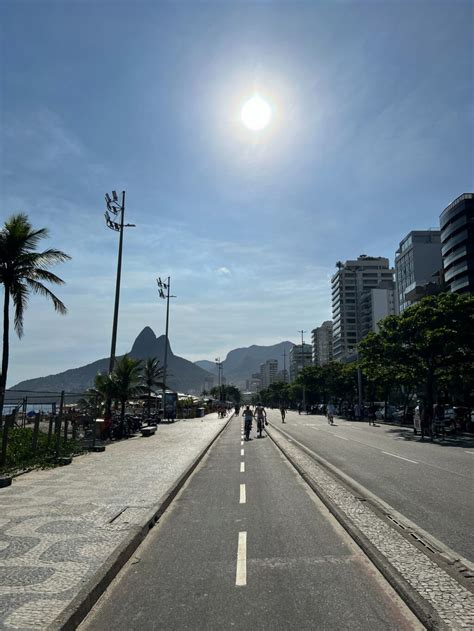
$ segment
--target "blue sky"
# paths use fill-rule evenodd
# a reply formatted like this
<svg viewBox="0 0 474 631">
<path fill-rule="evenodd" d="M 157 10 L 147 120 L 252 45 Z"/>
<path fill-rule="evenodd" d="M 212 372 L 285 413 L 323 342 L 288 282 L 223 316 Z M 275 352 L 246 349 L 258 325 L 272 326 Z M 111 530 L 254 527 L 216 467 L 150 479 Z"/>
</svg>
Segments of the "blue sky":
<svg viewBox="0 0 474 631">
<path fill-rule="evenodd" d="M 43 299 L 34 296 L 25 317 L 25 335 L 21 343 L 13 335 L 9 385 L 25 378 L 54 373 L 107 356 L 110 344 L 118 235 L 104 227 L 103 194 L 114 189 L 127 191 L 127 220 L 138 225 L 125 233 L 124 264 L 117 353 L 126 352 L 145 324 L 160 334 L 164 329 L 164 304 L 156 295 L 155 277 L 171 275 L 176 300 L 172 303 L 170 339 L 174 352 L 192 360 L 214 358 L 236 347 L 298 339 L 297 329 L 310 330 L 330 317 L 330 277 L 337 261 L 365 254 L 393 257 L 397 245 L 409 230 L 437 227 L 440 212 L 460 193 L 473 190 L 473 4 L 469 2 L 346 2 L 151 2 L 4 0 L 1 5 L 1 221 L 14 212 L 27 211 L 34 225 L 50 227 L 50 243 L 72 255 L 72 261 L 54 270 L 68 283 L 57 291 L 70 310 L 66 317 L 57 316 Z M 256 91 L 270 103 L 274 113 L 270 126 L 258 133 L 245 129 L 240 120 L 240 106 Z"/>
</svg>

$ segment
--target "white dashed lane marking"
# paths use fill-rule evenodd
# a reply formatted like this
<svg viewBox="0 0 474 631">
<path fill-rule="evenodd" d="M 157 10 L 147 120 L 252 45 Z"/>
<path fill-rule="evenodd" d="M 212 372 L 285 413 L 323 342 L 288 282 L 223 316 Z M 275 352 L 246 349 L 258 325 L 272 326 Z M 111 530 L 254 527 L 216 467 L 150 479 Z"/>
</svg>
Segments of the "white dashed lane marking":
<svg viewBox="0 0 474 631">
<path fill-rule="evenodd" d="M 241 453 L 240 451 L 242 457 L 243 455 L 244 457 L 244 449 L 241 449 Z"/>
<path fill-rule="evenodd" d="M 400 459 L 410 462 L 414 464 L 419 464 L 418 462 L 401 456 L 394 454 L 393 454 L 389 452 L 383 451 L 381 452 L 385 454 Z"/>
<path fill-rule="evenodd" d="M 247 551 L 247 531 L 242 531 L 244 532 L 239 532 L 238 541 L 237 559 L 236 576 L 236 586 L 245 586 L 247 583 L 246 569 Z"/>
<path fill-rule="evenodd" d="M 242 462 L 240 464 L 240 472 L 243 473 L 245 472 L 245 464 L 246 463 Z"/>
<path fill-rule="evenodd" d="M 245 504 L 246 502 L 246 485 L 244 484 L 240 484 L 240 499 L 239 503 L 241 504 Z"/>
</svg>

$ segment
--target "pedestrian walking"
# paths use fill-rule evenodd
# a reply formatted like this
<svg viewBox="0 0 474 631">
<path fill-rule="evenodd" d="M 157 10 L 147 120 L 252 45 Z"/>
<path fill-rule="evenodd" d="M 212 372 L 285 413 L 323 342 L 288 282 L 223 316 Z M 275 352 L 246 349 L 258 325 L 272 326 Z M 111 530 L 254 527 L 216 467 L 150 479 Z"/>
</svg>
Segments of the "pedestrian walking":
<svg viewBox="0 0 474 631">
<path fill-rule="evenodd" d="M 374 403 L 373 403 L 369 406 L 368 411 L 368 424 L 374 426 L 376 426 L 375 422 L 376 418 L 376 411 L 377 409 Z"/>
<path fill-rule="evenodd" d="M 334 420 L 333 422 L 335 411 L 335 407 L 333 403 L 329 402 L 327 406 L 327 414 L 328 424 L 333 425 L 334 425 Z"/>
<path fill-rule="evenodd" d="M 284 405 L 281 405 L 280 407 L 280 411 L 282 423 L 285 423 L 286 411 Z"/>
<path fill-rule="evenodd" d="M 300 416 L 303 408 L 303 407 L 301 403 L 299 403 L 297 409 L 298 409 L 298 413 Z"/>
</svg>

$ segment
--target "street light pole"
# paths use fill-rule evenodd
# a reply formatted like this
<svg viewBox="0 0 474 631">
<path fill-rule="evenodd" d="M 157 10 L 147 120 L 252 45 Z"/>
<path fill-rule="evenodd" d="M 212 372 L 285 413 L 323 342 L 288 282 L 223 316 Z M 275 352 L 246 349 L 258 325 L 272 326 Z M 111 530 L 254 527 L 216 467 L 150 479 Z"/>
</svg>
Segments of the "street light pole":
<svg viewBox="0 0 474 631">
<path fill-rule="evenodd" d="M 223 365 L 220 359 L 220 357 L 219 357 L 215 359 L 216 364 L 218 368 L 218 380 L 219 396 L 219 400 L 222 404 L 223 398 L 223 387 L 222 389 L 223 383 Z"/>
<path fill-rule="evenodd" d="M 169 304 L 170 298 L 174 298 L 177 296 L 170 296 L 170 276 L 168 276 L 166 282 L 163 282 L 160 277 L 157 280 L 159 291 L 159 296 L 167 301 L 166 313 L 165 336 L 165 344 L 163 368 L 163 381 L 162 396 L 163 418 L 165 414 L 165 398 L 166 388 L 167 368 L 169 333 Z M 163 290 L 166 290 L 166 296 Z"/>
<path fill-rule="evenodd" d="M 134 224 L 124 224 L 125 206 L 125 191 L 122 191 L 122 200 L 120 204 L 116 191 L 112 191 L 112 199 L 107 193 L 105 196 L 107 211 L 105 212 L 106 226 L 113 230 L 119 232 L 119 240 L 117 266 L 115 296 L 114 311 L 112 333 L 111 348 L 109 362 L 109 375 L 112 371 L 115 363 L 116 345 L 118 322 L 121 277 L 123 242 L 123 233 L 124 227 L 134 227 Z M 120 213 L 120 222 L 115 222 L 109 213 L 116 218 Z"/>
</svg>

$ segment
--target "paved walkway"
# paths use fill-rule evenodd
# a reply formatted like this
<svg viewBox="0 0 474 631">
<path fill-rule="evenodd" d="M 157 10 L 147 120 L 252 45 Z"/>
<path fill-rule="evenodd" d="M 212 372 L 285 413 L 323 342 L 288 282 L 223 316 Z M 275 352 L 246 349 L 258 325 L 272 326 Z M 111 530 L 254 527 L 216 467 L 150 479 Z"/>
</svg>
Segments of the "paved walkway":
<svg viewBox="0 0 474 631">
<path fill-rule="evenodd" d="M 12 486 L 0 490 L 0 630 L 44 630 L 67 608 L 97 571 L 131 541 L 175 485 L 177 481 L 227 422 L 213 414 L 201 419 L 195 419 L 159 426 L 156 434 L 148 438 L 139 437 L 110 445 L 104 453 L 91 453 L 77 458 L 67 467 L 29 473 L 15 479 Z"/>
</svg>

